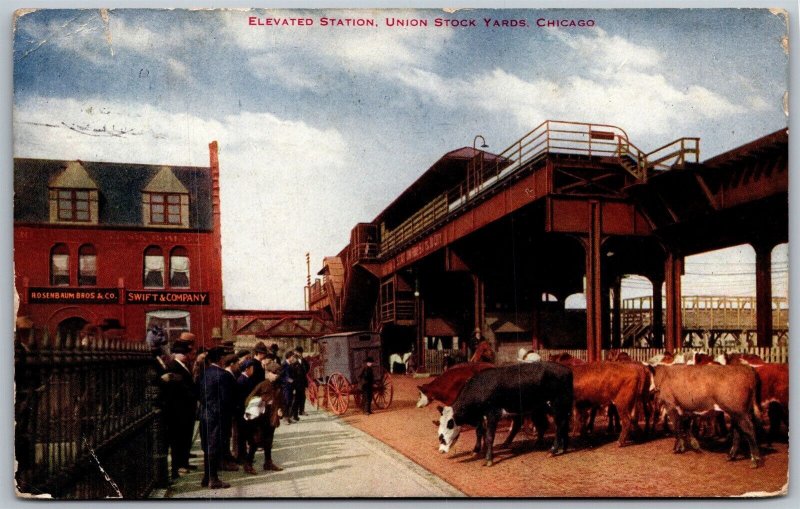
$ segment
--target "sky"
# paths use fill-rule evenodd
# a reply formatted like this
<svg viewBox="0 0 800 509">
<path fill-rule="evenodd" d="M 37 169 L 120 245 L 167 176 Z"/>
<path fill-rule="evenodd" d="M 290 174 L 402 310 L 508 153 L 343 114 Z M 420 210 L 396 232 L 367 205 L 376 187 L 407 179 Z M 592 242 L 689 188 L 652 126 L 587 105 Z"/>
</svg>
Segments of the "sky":
<svg viewBox="0 0 800 509">
<path fill-rule="evenodd" d="M 269 10 L 119 10 L 38 10 L 15 19 L 13 119 L 14 157 L 208 166 L 208 142 L 218 139 L 220 152 L 224 295 L 227 309 L 302 309 L 306 274 L 305 253 L 311 253 L 312 276 L 320 269 L 323 256 L 336 255 L 348 241 L 351 227 L 374 217 L 446 152 L 471 145 L 476 134 L 483 134 L 492 152 L 500 152 L 547 118 L 613 124 L 625 129 L 632 142 L 647 152 L 682 136 L 700 136 L 703 160 L 787 126 L 788 57 L 783 46 L 786 31 L 783 17 L 765 10 L 464 10 L 453 13 L 433 10 L 291 11 Z M 755 295 L 754 252 L 747 246 L 687 259 L 683 293 Z M 775 296 L 786 296 L 788 261 L 786 245 L 775 250 Z M 313 26 L 252 26 L 250 18 L 310 18 Z M 550 28 L 536 26 L 538 19 L 592 20 L 594 26 Z M 322 26 L 322 18 L 375 20 L 371 27 Z M 477 20 L 474 28 L 435 27 L 435 18 Z M 386 18 L 428 20 L 429 27 L 386 27 Z M 525 27 L 484 27 L 483 18 L 526 21 Z M 627 296 L 649 293 L 641 281 L 631 277 L 623 283 Z M 88 135 L 105 126 L 108 136 Z"/>
</svg>

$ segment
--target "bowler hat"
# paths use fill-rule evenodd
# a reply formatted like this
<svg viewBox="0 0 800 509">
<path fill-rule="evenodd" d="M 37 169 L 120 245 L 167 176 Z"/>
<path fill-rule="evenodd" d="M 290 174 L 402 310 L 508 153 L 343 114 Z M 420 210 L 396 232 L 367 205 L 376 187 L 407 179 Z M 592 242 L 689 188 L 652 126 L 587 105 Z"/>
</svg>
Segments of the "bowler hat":
<svg viewBox="0 0 800 509">
<path fill-rule="evenodd" d="M 266 354 L 270 352 L 262 341 L 258 341 L 254 347 L 254 351 L 255 353 L 259 353 Z"/>
<path fill-rule="evenodd" d="M 189 353 L 192 348 L 192 343 L 188 341 L 183 341 L 179 340 L 174 342 L 171 348 L 172 353 L 176 353 L 185 354 Z"/>
<path fill-rule="evenodd" d="M 222 362 L 223 367 L 227 367 L 237 362 L 238 362 L 239 358 L 234 354 L 228 354 L 223 357 Z"/>
<path fill-rule="evenodd" d="M 179 339 L 180 341 L 193 342 L 195 341 L 195 336 L 193 333 L 185 331 L 181 333 Z"/>
<path fill-rule="evenodd" d="M 241 365 L 241 371 L 244 371 L 250 367 L 255 365 L 259 362 L 253 359 L 246 359 Z"/>
<path fill-rule="evenodd" d="M 209 362 L 215 363 L 219 361 L 225 353 L 223 348 L 216 346 L 209 349 L 206 357 Z"/>
</svg>

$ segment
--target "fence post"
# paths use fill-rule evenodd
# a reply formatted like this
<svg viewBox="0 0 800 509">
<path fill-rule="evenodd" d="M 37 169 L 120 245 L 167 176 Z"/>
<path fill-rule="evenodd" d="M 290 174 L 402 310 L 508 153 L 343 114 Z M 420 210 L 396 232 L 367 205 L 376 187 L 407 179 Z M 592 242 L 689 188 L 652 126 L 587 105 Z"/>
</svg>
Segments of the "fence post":
<svg viewBox="0 0 800 509">
<path fill-rule="evenodd" d="M 148 406 L 153 409 L 155 415 L 152 422 L 150 439 L 152 464 L 154 484 L 155 488 L 167 488 L 169 484 L 167 449 L 165 426 L 163 415 L 163 410 L 161 404 L 161 391 L 156 378 L 155 370 L 151 369 L 152 374 L 151 379 L 146 391 L 146 396 L 148 400 Z"/>
</svg>

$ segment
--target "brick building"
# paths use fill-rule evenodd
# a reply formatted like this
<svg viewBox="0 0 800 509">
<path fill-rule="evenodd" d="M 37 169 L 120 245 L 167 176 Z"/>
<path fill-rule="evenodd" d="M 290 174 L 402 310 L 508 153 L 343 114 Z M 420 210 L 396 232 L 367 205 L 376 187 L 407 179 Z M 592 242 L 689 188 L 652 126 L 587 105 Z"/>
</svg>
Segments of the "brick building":
<svg viewBox="0 0 800 509">
<path fill-rule="evenodd" d="M 50 336 L 74 337 L 94 327 L 133 340 L 143 340 L 150 326 L 159 325 L 172 341 L 183 331 L 192 331 L 201 343 L 222 335 L 222 296 L 218 144 L 211 142 L 209 167 L 164 166 L 122 163 L 28 159 L 14 159 L 14 205 L 15 285 L 20 301 L 18 315 L 35 330 L 48 332 Z"/>
</svg>

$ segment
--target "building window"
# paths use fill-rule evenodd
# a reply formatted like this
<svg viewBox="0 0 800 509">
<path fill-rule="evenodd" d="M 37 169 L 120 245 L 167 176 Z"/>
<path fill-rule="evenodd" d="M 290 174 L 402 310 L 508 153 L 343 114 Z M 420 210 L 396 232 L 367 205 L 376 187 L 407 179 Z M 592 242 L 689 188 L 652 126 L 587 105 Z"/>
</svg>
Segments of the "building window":
<svg viewBox="0 0 800 509">
<path fill-rule="evenodd" d="M 59 189 L 57 192 L 58 214 L 58 220 L 63 221 L 69 221 L 90 222 L 90 194 L 89 190 L 72 189 Z"/>
<path fill-rule="evenodd" d="M 150 193 L 150 223 L 164 225 L 182 225 L 181 207 L 181 196 L 177 194 Z"/>
<path fill-rule="evenodd" d="M 190 263 L 188 253 L 184 247 L 176 247 L 171 251 L 170 258 L 170 286 L 176 288 L 189 288 L 190 284 L 190 279 L 189 275 Z"/>
<path fill-rule="evenodd" d="M 69 271 L 69 250 L 65 244 L 57 244 L 52 248 L 50 256 L 50 284 L 53 286 L 69 286 L 70 282 Z"/>
<path fill-rule="evenodd" d="M 96 249 L 93 245 L 88 244 L 80 247 L 79 252 L 78 282 L 79 286 L 95 286 L 97 283 Z"/>
<path fill-rule="evenodd" d="M 181 333 L 190 331 L 190 312 L 179 310 L 159 310 L 150 312 L 146 314 L 147 319 L 146 330 L 150 330 L 154 326 L 158 326 L 163 330 L 165 338 L 170 345 L 179 338 Z"/>
<path fill-rule="evenodd" d="M 144 263 L 143 286 L 146 288 L 164 288 L 164 259 L 161 248 L 157 246 L 149 246 L 144 253 Z"/>
</svg>

